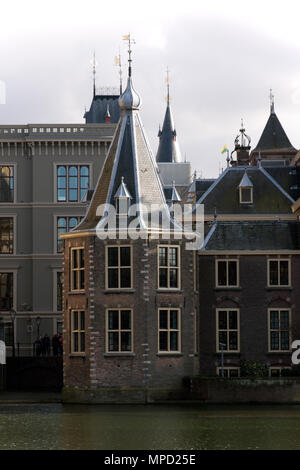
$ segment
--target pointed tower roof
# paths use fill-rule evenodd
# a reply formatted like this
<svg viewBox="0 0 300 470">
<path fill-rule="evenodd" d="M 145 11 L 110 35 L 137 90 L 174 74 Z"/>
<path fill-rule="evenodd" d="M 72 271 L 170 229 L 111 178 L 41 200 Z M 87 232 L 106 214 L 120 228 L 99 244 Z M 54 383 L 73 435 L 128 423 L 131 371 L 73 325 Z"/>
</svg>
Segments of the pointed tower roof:
<svg viewBox="0 0 300 470">
<path fill-rule="evenodd" d="M 239 185 L 239 187 L 253 187 L 253 185 L 248 175 L 246 169 L 245 172 L 241 181 Z"/>
<path fill-rule="evenodd" d="M 256 147 L 252 152 L 265 151 L 290 151 L 295 152 L 296 150 L 292 145 L 279 120 L 275 112 L 274 97 L 271 89 L 270 96 L 270 115 L 267 122 L 262 134 Z"/>
<path fill-rule="evenodd" d="M 100 215 L 97 210 L 100 205 L 109 204 L 115 206 L 115 195 L 122 191 L 125 194 L 129 194 L 131 199 L 131 205 L 137 204 L 137 213 L 134 217 L 138 217 L 138 226 L 142 229 L 148 230 L 148 214 L 144 207 L 150 211 L 150 204 L 157 204 L 165 211 L 164 216 L 168 217 L 171 222 L 170 226 L 174 228 L 176 224 L 171 218 L 158 173 L 156 163 L 146 137 L 138 111 L 142 100 L 134 89 L 131 76 L 131 52 L 129 39 L 129 69 L 127 86 L 119 101 L 121 112 L 121 117 L 101 172 L 92 200 L 86 215 L 82 222 L 78 225 L 77 230 L 94 230 L 105 226 L 108 216 L 107 211 Z M 156 229 L 161 227 L 159 220 Z"/>
<path fill-rule="evenodd" d="M 162 130 L 159 129 L 158 135 L 159 139 L 159 144 L 156 157 L 156 161 L 159 163 L 181 163 L 182 159 L 179 146 L 177 140 L 177 136 L 170 104 L 169 85 L 169 75 L 167 70 L 167 106 L 163 124 Z"/>
<path fill-rule="evenodd" d="M 171 201 L 174 202 L 180 202 L 181 200 L 181 198 L 178 193 L 175 185 L 175 183 L 173 180 L 172 190 Z"/>
</svg>

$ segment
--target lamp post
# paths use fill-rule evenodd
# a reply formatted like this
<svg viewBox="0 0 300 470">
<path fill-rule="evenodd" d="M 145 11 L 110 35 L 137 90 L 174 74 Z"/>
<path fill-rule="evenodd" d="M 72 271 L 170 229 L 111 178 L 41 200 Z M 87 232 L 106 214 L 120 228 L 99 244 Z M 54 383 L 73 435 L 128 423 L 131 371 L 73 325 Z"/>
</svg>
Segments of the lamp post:
<svg viewBox="0 0 300 470">
<path fill-rule="evenodd" d="M 40 332 L 40 328 L 41 318 L 39 316 L 36 318 L 37 332 L 37 337 L 39 340 Z"/>
<path fill-rule="evenodd" d="M 15 325 L 16 311 L 13 309 L 11 309 L 10 312 L 10 314 L 12 322 L 12 354 L 14 358 L 15 356 Z"/>
</svg>

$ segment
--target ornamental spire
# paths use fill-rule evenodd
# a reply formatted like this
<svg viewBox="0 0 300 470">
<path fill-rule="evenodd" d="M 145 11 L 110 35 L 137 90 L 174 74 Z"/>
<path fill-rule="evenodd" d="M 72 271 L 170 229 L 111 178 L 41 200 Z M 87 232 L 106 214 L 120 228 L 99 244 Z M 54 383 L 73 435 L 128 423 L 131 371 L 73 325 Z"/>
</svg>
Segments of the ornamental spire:
<svg viewBox="0 0 300 470">
<path fill-rule="evenodd" d="M 270 100 L 270 114 L 274 114 L 275 112 L 274 99 L 274 95 L 272 89 L 270 89 L 270 96 L 269 94 Z"/>
<path fill-rule="evenodd" d="M 141 103 L 141 99 L 137 92 L 134 90 L 131 77 L 132 73 L 132 65 L 131 67 L 132 60 L 131 56 L 132 52 L 131 48 L 131 44 L 136 42 L 130 38 L 130 33 L 129 35 L 123 36 L 123 40 L 128 41 L 128 77 L 127 86 L 124 92 L 120 97 L 119 102 L 120 108 L 123 110 L 130 110 L 139 109 Z"/>
</svg>

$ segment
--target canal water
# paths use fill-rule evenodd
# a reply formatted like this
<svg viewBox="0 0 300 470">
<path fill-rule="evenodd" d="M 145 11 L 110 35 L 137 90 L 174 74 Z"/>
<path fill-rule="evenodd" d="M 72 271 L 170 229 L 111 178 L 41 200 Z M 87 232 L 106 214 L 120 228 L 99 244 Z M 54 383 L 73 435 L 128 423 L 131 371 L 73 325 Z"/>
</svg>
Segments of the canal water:
<svg viewBox="0 0 300 470">
<path fill-rule="evenodd" d="M 216 407 L 159 405 L 135 406 L 94 406 L 51 404 L 0 404 L 0 450 L 41 450 L 45 449 L 66 450 L 217 450 L 225 449 L 232 450 L 246 450 L 251 449 L 272 450 L 276 449 L 293 450 L 300 450 L 300 406 L 220 406 Z"/>
</svg>

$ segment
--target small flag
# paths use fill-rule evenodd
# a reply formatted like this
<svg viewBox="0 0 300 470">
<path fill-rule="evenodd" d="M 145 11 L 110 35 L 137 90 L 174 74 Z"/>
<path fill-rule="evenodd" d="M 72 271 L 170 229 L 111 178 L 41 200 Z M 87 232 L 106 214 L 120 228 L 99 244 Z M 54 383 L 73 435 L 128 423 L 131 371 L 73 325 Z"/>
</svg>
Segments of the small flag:
<svg viewBox="0 0 300 470">
<path fill-rule="evenodd" d="M 123 36 L 123 40 L 130 40 L 130 34 Z"/>
<path fill-rule="evenodd" d="M 115 65 L 120 65 L 120 61 L 119 57 L 115 56 L 114 61 Z"/>
<path fill-rule="evenodd" d="M 222 148 L 221 153 L 222 154 L 223 154 L 228 151 L 227 145 L 226 145 Z"/>
</svg>

